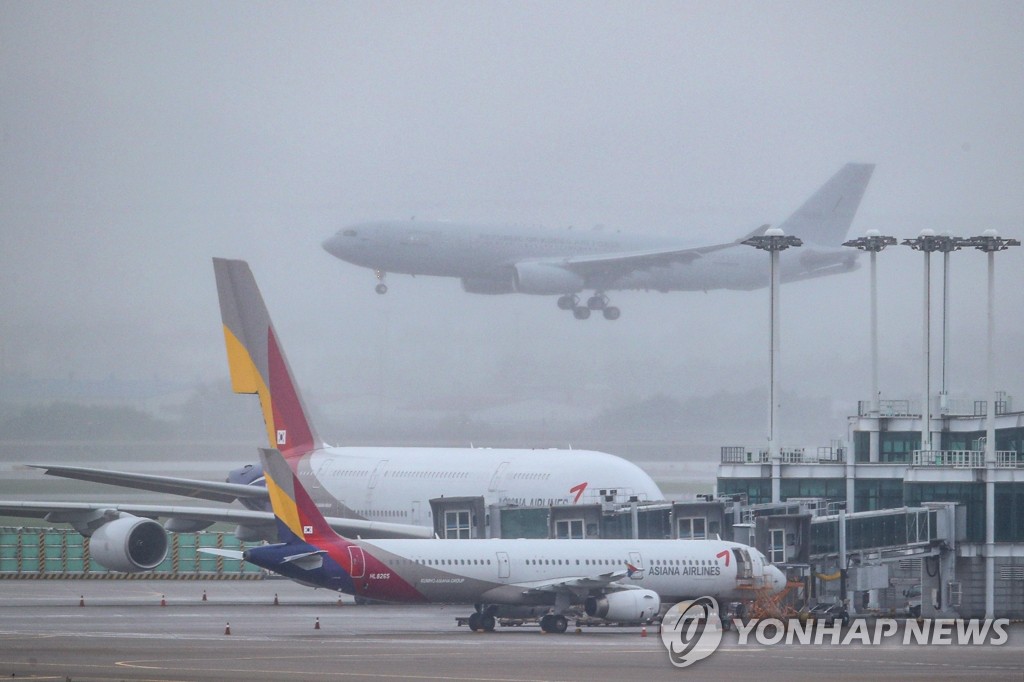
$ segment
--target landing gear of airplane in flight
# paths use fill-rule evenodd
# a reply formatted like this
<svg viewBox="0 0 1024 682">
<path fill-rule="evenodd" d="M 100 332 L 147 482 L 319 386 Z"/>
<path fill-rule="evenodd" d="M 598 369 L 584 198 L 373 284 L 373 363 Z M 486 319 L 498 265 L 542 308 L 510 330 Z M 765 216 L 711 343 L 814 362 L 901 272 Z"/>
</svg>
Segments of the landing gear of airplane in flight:
<svg viewBox="0 0 1024 682">
<path fill-rule="evenodd" d="M 560 309 L 565 310 L 574 310 L 579 305 L 579 297 L 573 293 L 560 296 L 557 300 L 557 304 Z"/>
<path fill-rule="evenodd" d="M 376 285 L 375 289 L 376 293 L 382 295 L 387 293 L 388 288 L 384 281 L 385 279 L 386 273 L 379 270 L 375 270 L 375 274 L 377 279 L 379 283 Z"/>
<path fill-rule="evenodd" d="M 567 294 L 560 296 L 557 300 L 558 307 L 563 310 L 572 311 L 575 318 L 581 320 L 587 320 L 593 311 L 601 311 L 606 320 L 618 320 L 622 312 L 618 307 L 608 305 L 608 297 L 599 292 L 588 298 L 586 305 L 580 305 L 580 298 L 574 294 Z"/>
<path fill-rule="evenodd" d="M 568 626 L 568 622 L 564 615 L 557 614 L 547 614 L 540 619 L 540 626 L 543 632 L 548 633 L 562 633 L 566 632 Z"/>
</svg>

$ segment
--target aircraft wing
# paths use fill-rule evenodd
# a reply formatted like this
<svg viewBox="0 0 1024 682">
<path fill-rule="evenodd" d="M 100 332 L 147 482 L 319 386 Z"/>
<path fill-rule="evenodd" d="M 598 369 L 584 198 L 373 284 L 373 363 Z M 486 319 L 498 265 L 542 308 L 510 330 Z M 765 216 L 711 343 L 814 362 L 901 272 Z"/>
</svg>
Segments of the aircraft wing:
<svg viewBox="0 0 1024 682">
<path fill-rule="evenodd" d="M 123 487 L 177 495 L 220 502 L 230 502 L 240 499 L 267 500 L 267 492 L 264 487 L 232 483 L 209 481 L 71 466 L 41 465 L 27 465 L 32 468 L 41 469 L 48 475 L 107 484 Z"/>
<path fill-rule="evenodd" d="M 558 592 L 563 591 L 580 592 L 609 587 L 627 576 L 627 571 L 623 570 L 592 576 L 571 577 L 517 584 L 523 588 L 524 593 L 539 592 Z M 620 589 L 630 589 L 629 585 L 619 585 Z"/>
<path fill-rule="evenodd" d="M 584 255 L 565 258 L 530 260 L 535 262 L 558 266 L 577 273 L 585 278 L 596 277 L 621 277 L 638 270 L 644 270 L 656 267 L 664 267 L 679 263 L 689 263 L 700 258 L 705 254 L 735 246 L 751 235 L 762 234 L 770 226 L 764 225 L 739 240 L 722 244 L 680 249 L 655 249 L 625 252 Z"/>
<path fill-rule="evenodd" d="M 105 515 L 126 514 L 153 519 L 162 518 L 169 520 L 165 525 L 174 530 L 176 526 L 192 531 L 200 530 L 218 522 L 235 524 L 255 529 L 267 538 L 276 536 L 275 516 L 269 512 L 219 508 L 133 504 L 73 503 L 25 501 L 0 501 L 0 516 L 28 518 L 38 518 L 57 523 L 87 523 Z M 415 538 L 433 538 L 433 529 L 426 527 L 406 524 L 328 517 L 327 521 L 335 531 L 347 536 L 371 539 Z"/>
</svg>

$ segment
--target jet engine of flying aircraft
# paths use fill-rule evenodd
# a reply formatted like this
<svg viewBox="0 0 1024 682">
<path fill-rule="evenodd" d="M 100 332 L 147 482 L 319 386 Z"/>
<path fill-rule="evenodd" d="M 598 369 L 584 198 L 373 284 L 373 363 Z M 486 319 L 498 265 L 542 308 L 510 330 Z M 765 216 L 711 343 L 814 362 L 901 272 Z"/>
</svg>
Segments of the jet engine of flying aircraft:
<svg viewBox="0 0 1024 682">
<path fill-rule="evenodd" d="M 519 293 L 557 296 L 558 307 L 572 312 L 577 319 L 585 319 L 599 310 L 607 320 L 619 319 L 621 309 L 610 304 L 606 291 L 623 290 L 690 291 L 721 289 L 749 290 L 768 286 L 768 259 L 741 243 L 752 236 L 763 234 L 768 224 L 727 244 L 695 245 L 670 237 L 601 230 L 588 230 L 412 221 L 379 221 L 346 226 L 323 243 L 324 249 L 339 259 L 374 270 L 378 280 L 376 292 L 386 294 L 385 274 L 392 273 L 460 278 L 464 291 L 479 294 Z M 783 282 L 826 276 L 856 269 L 858 252 L 842 246 L 875 166 L 851 163 L 844 166 L 778 228 L 803 240 L 805 246 L 780 254 L 780 277 Z M 579 295 L 588 289 L 594 291 L 583 304 Z"/>
<path fill-rule="evenodd" d="M 411 603 L 471 603 L 477 605 L 469 620 L 472 629 L 493 630 L 497 617 L 538 615 L 544 632 L 565 632 L 568 612 L 581 609 L 591 616 L 615 621 L 644 622 L 659 614 L 661 603 L 708 595 L 721 600 L 752 599 L 762 590 L 773 594 L 785 588 L 785 575 L 754 548 L 719 540 L 551 540 L 501 539 L 479 540 L 347 540 L 331 528 L 279 451 L 266 449 L 260 452 L 281 542 L 245 550 L 243 559 L 311 586 L 327 588 L 366 598 Z"/>
<path fill-rule="evenodd" d="M 400 447 L 326 447 L 316 435 L 252 272 L 245 261 L 213 259 L 232 383 L 236 392 L 258 394 L 270 445 L 282 449 L 309 487 L 317 505 L 329 515 L 328 523 L 339 532 L 364 538 L 430 538 L 434 533 L 429 503 L 432 498 L 483 497 L 485 505 L 507 503 L 555 504 L 597 501 L 600 490 L 615 490 L 623 499 L 658 500 L 665 498 L 653 480 L 638 466 L 608 453 L 587 450 Z M 237 524 L 236 535 L 244 541 L 277 538 L 260 464 L 232 470 L 227 483 L 62 465 L 34 465 L 51 475 L 228 503 L 238 499 L 246 509 L 136 504 L 15 501 L 0 502 L 0 515 L 41 518 L 56 523 L 68 523 L 91 540 L 92 557 L 111 570 L 132 572 L 152 570 L 164 560 L 168 547 L 166 532 L 195 532 L 218 522 Z"/>
</svg>

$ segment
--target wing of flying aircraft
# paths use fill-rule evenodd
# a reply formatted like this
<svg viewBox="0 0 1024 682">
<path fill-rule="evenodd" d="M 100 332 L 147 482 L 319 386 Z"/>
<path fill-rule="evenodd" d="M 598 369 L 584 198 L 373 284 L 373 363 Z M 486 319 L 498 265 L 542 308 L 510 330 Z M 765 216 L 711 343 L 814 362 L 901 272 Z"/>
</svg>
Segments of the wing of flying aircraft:
<svg viewBox="0 0 1024 682">
<path fill-rule="evenodd" d="M 690 263 L 706 254 L 735 246 L 751 236 L 763 234 L 771 225 L 765 224 L 737 241 L 708 246 L 677 249 L 652 249 L 637 251 L 575 256 L 557 259 L 537 259 L 528 262 L 557 266 L 575 272 L 588 281 L 597 278 L 619 278 L 641 269 Z"/>
</svg>

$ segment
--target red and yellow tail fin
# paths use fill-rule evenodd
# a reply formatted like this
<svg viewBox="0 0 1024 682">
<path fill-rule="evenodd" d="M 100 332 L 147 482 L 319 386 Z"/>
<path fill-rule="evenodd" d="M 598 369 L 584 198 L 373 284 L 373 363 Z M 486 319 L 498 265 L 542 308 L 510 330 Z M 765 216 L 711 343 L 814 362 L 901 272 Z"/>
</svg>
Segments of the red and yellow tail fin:
<svg viewBox="0 0 1024 682">
<path fill-rule="evenodd" d="M 234 392 L 258 395 L 263 413 L 270 447 L 277 449 L 290 461 L 317 448 L 319 443 L 263 300 L 249 266 L 245 261 L 213 258 L 229 367 Z"/>
<path fill-rule="evenodd" d="M 260 456 L 268 492 L 275 517 L 278 523 L 279 539 L 285 543 L 290 536 L 315 546 L 344 539 L 333 530 L 301 485 L 296 481 L 295 474 L 278 450 L 261 448 Z"/>
</svg>

